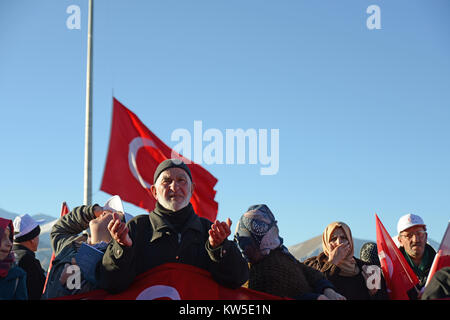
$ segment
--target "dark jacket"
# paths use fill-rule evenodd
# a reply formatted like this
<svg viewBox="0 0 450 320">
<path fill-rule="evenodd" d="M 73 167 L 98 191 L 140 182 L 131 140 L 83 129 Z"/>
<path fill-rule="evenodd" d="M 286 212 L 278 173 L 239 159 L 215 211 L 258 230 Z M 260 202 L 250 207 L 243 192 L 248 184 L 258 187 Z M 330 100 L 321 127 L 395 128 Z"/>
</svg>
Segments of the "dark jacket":
<svg viewBox="0 0 450 320">
<path fill-rule="evenodd" d="M 159 265 L 167 263 L 180 263 L 192 265 L 209 271 L 215 281 L 222 285 L 236 289 L 248 280 L 248 266 L 234 242 L 227 240 L 220 246 L 214 249 L 210 248 L 208 240 L 208 231 L 212 224 L 209 220 L 198 217 L 193 210 L 189 217 L 182 232 L 178 233 L 173 226 L 162 217 L 153 212 L 148 215 L 139 215 L 128 221 L 129 235 L 133 242 L 131 247 L 123 247 L 113 240 L 109 245 L 103 257 L 103 263 L 98 265 L 97 275 L 99 279 L 100 286 L 112 293 L 116 293 L 125 290 L 133 281 L 137 275 Z"/>
<path fill-rule="evenodd" d="M 45 275 L 45 271 L 42 267 L 39 260 L 35 258 L 35 253 L 29 249 L 18 243 L 13 244 L 13 249 L 18 266 L 22 268 L 27 274 L 27 281 L 28 299 L 33 300 L 40 300 L 41 298 L 46 276 Z"/>
<path fill-rule="evenodd" d="M 399 247 L 400 251 L 403 255 L 415 274 L 416 274 L 419 280 L 419 284 L 418 289 L 420 289 L 424 287 L 426 283 L 436 252 L 429 244 L 426 244 L 425 249 L 424 255 L 421 262 L 419 266 L 416 266 L 412 260 L 406 252 L 403 246 Z"/>
<path fill-rule="evenodd" d="M 364 265 L 371 265 L 359 259 L 355 258 L 357 264 L 360 271 L 356 276 L 350 277 L 339 276 L 340 268 L 332 263 L 328 262 L 328 258 L 322 251 L 318 256 L 310 258 L 304 261 L 305 264 L 314 268 L 324 273 L 328 280 L 332 282 L 335 287 L 337 292 L 344 296 L 349 300 L 385 300 L 389 299 L 387 293 L 385 281 L 380 272 L 381 280 L 381 288 L 373 295 L 370 294 L 363 275 L 361 271 Z"/>
<path fill-rule="evenodd" d="M 325 276 L 319 271 L 300 262 L 291 255 L 287 253 L 283 252 L 281 248 L 274 249 L 265 257 L 256 263 L 251 263 L 248 284 L 248 288 L 278 296 L 304 300 L 315 300 L 323 293 L 324 289 L 329 288 L 335 289 L 331 282 L 327 280 Z"/>
<path fill-rule="evenodd" d="M 89 222 L 96 218 L 94 212 L 94 205 L 90 206 L 83 205 L 75 208 L 69 213 L 59 219 L 53 226 L 50 235 L 52 248 L 55 254 L 55 258 L 48 279 L 47 286 L 42 298 L 47 299 L 64 296 L 77 294 L 87 292 L 97 288 L 84 278 L 81 272 L 80 284 L 79 288 L 68 289 L 66 285 L 62 285 L 59 280 L 66 264 L 71 264 L 72 260 L 76 255 L 82 243 L 87 241 L 87 236 L 81 233 L 89 227 Z"/>
<path fill-rule="evenodd" d="M 27 275 L 25 271 L 21 268 L 16 265 L 14 265 L 9 271 L 5 278 L 0 278 L 0 300 L 27 300 L 28 296 L 26 284 L 26 279 Z"/>
<path fill-rule="evenodd" d="M 445 299 L 450 298 L 450 267 L 448 266 L 437 271 L 431 279 L 425 289 L 423 294 L 421 298 L 422 300 Z"/>
</svg>

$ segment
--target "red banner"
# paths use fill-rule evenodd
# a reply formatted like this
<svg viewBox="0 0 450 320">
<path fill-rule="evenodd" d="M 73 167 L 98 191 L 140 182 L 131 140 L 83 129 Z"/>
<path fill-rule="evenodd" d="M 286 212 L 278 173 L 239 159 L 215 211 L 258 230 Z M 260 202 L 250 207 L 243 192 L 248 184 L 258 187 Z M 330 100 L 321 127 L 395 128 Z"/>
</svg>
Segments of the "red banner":
<svg viewBox="0 0 450 320">
<path fill-rule="evenodd" d="M 208 219 L 213 222 L 216 218 L 219 204 L 214 200 L 216 191 L 213 189 L 218 180 L 202 167 L 172 150 L 146 127 L 135 114 L 113 97 L 113 116 L 109 148 L 102 181 L 101 190 L 113 195 L 119 195 L 123 200 L 134 204 L 149 211 L 153 211 L 156 201 L 149 190 L 153 181 L 153 175 L 158 165 L 164 160 L 176 157 L 184 161 L 190 169 L 195 186 L 191 202 L 196 213 L 200 216 Z"/>
<path fill-rule="evenodd" d="M 46 287 L 51 269 L 55 258 L 55 255 L 53 251 L 52 254 L 52 255 L 50 260 L 46 278 L 43 289 L 43 294 L 45 291 Z M 61 217 L 69 213 L 70 211 L 65 201 L 62 204 L 60 216 Z"/>
<path fill-rule="evenodd" d="M 417 277 L 396 245 L 382 224 L 377 215 L 375 215 L 376 219 L 376 232 L 378 252 L 382 270 L 386 283 L 388 293 L 391 300 L 408 300 L 417 298 L 418 292 L 416 286 L 419 282 Z"/>
<path fill-rule="evenodd" d="M 427 286 L 429 282 L 436 272 L 444 267 L 450 266 L 450 221 L 445 232 L 438 251 L 435 257 L 431 268 L 428 276 L 427 281 L 425 286 Z"/>
<path fill-rule="evenodd" d="M 82 294 L 57 298 L 57 300 L 77 300 L 81 299 L 94 300 L 279 300 L 284 298 L 241 287 L 237 289 L 230 289 L 222 286 L 213 280 L 209 272 L 199 268 L 189 265 L 177 263 L 168 263 L 154 268 L 137 276 L 131 286 L 126 290 L 118 294 L 110 294 L 103 290 L 97 290 Z"/>
</svg>

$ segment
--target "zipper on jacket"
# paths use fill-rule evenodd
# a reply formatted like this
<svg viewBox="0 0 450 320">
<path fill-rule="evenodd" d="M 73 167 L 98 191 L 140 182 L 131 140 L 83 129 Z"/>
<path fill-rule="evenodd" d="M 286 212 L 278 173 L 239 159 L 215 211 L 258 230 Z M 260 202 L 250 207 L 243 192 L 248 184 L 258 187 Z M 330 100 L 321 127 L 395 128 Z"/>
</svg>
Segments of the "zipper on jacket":
<svg viewBox="0 0 450 320">
<path fill-rule="evenodd" d="M 181 242 L 181 235 L 182 237 L 181 233 L 178 233 L 178 244 L 182 243 Z"/>
</svg>

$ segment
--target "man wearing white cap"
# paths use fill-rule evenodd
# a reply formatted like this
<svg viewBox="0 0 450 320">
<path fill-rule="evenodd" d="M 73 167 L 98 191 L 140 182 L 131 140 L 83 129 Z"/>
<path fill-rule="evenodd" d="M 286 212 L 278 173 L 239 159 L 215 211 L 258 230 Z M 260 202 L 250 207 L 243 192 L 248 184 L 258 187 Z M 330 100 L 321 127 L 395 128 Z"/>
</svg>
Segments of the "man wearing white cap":
<svg viewBox="0 0 450 320">
<path fill-rule="evenodd" d="M 53 298 L 87 292 L 97 288 L 97 282 L 95 273 L 96 265 L 101 259 L 111 237 L 107 228 L 108 224 L 112 219 L 113 213 L 119 216 L 122 221 L 127 221 L 128 214 L 124 213 L 122 202 L 119 196 L 114 196 L 107 201 L 103 207 L 96 204 L 87 206 L 83 205 L 75 208 L 70 212 L 59 219 L 54 225 L 50 234 L 52 248 L 55 254 L 55 259 L 49 275 L 45 291 L 43 295 L 43 299 Z M 89 236 L 84 232 L 89 228 L 90 232 Z"/>
<path fill-rule="evenodd" d="M 433 261 L 436 254 L 435 250 L 427 243 L 427 237 L 426 226 L 423 220 L 420 216 L 412 214 L 406 214 L 400 218 L 397 225 L 398 239 L 400 246 L 400 250 L 416 275 L 419 277 L 419 287 L 422 288 L 425 284 Z"/>
<path fill-rule="evenodd" d="M 43 288 L 45 281 L 45 272 L 41 265 L 39 260 L 35 256 L 35 252 L 38 250 L 40 229 L 38 222 L 27 214 L 15 217 L 13 222 L 14 230 L 14 240 L 13 249 L 18 266 L 22 268 L 27 274 L 27 284 L 28 298 L 31 300 L 39 300 L 41 297 Z"/>
</svg>

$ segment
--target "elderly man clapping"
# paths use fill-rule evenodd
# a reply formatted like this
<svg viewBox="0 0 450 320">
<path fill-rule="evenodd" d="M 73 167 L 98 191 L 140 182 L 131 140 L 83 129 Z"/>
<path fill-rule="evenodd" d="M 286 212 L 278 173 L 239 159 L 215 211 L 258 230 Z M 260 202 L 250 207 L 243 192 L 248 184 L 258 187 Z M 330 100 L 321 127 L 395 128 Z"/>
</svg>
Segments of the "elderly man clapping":
<svg viewBox="0 0 450 320">
<path fill-rule="evenodd" d="M 152 194 L 157 201 L 155 208 L 150 214 L 137 216 L 126 224 L 117 219 L 113 219 L 108 226 L 113 239 L 104 255 L 100 273 L 102 287 L 113 293 L 122 291 L 129 286 L 137 275 L 159 265 L 167 263 L 180 263 L 192 265 L 209 271 L 214 279 L 222 285 L 236 289 L 248 280 L 248 266 L 234 243 L 226 238 L 230 235 L 231 221 L 223 222 L 216 221 L 213 223 L 206 219 L 197 216 L 190 202 L 194 187 L 190 170 L 186 164 L 176 159 L 169 159 L 160 163 L 154 174 L 154 183 L 151 188 Z"/>
</svg>

